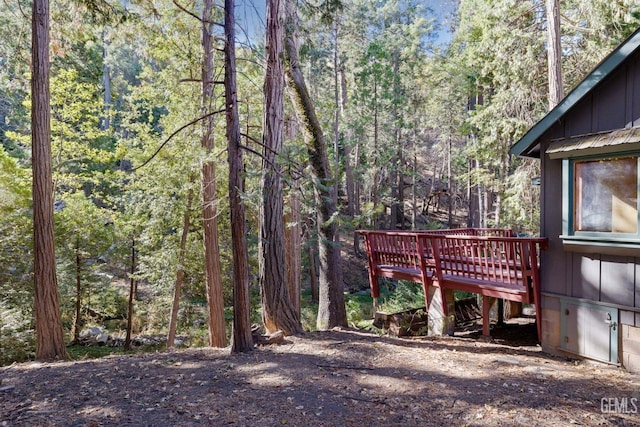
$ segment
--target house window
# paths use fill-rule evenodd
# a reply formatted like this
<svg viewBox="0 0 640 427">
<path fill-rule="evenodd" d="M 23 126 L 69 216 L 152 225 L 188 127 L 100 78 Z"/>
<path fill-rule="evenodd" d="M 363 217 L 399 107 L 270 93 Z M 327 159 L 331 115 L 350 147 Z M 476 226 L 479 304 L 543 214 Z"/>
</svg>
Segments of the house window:
<svg viewBox="0 0 640 427">
<path fill-rule="evenodd" d="M 560 139 L 551 142 L 546 150 L 549 160 L 562 160 L 562 232 L 561 237 L 565 250 L 582 252 L 630 256 L 637 256 L 640 245 L 640 206 L 639 202 L 640 178 L 638 172 L 640 168 L 640 126 Z M 547 187 L 544 191 L 553 195 L 559 189 Z"/>
<path fill-rule="evenodd" d="M 574 210 L 573 217 L 574 233 L 619 233 L 627 235 L 638 235 L 638 157 L 621 157 L 606 159 L 574 161 Z"/>
</svg>

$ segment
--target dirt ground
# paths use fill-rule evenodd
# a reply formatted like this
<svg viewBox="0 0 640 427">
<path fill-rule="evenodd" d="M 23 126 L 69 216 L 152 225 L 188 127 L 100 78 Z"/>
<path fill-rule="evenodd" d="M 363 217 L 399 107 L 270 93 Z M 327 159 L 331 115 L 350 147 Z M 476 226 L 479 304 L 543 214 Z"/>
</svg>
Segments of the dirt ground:
<svg viewBox="0 0 640 427">
<path fill-rule="evenodd" d="M 512 338 L 531 336 L 530 326 L 511 326 L 503 340 L 500 330 L 494 331 L 495 342 L 482 341 L 473 330 L 454 337 L 396 338 L 343 329 L 289 337 L 284 345 L 261 347 L 247 354 L 231 355 L 228 349 L 192 349 L 46 364 L 38 363 L 15 364 L 0 369 L 0 425 L 7 426 L 316 426 L 562 426 L 573 425 L 602 426 L 640 426 L 640 377 L 616 368 L 546 355 L 534 343 Z"/>
</svg>

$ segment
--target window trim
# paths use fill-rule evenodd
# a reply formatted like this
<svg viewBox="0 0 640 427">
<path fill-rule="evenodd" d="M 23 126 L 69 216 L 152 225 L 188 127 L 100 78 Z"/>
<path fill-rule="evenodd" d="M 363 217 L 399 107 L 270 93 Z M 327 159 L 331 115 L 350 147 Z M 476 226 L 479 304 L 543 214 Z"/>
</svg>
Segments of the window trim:
<svg viewBox="0 0 640 427">
<path fill-rule="evenodd" d="M 583 155 L 586 153 L 565 153 L 575 155 L 562 158 L 562 178 L 563 182 L 562 201 L 562 233 L 560 237 L 567 248 L 573 248 L 579 251 L 587 250 L 601 252 L 603 247 L 631 248 L 636 249 L 640 246 L 640 151 L 635 150 L 623 151 L 618 150 L 596 155 Z M 624 157 L 636 157 L 638 177 L 636 187 L 637 195 L 637 208 L 638 226 L 635 234 L 629 233 L 599 232 L 589 231 L 576 231 L 574 222 L 575 216 L 575 163 L 582 161 L 605 160 Z M 581 245 L 588 246 L 588 248 L 580 248 Z"/>
</svg>

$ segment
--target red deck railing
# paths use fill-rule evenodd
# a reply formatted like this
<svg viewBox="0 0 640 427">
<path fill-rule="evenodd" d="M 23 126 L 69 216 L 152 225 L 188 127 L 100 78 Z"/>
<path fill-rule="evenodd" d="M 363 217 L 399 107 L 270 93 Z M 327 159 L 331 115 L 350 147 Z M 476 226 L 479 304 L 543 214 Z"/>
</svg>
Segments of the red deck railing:
<svg viewBox="0 0 640 427">
<path fill-rule="evenodd" d="M 535 305 L 538 337 L 541 338 L 539 251 L 546 248 L 547 238 L 516 237 L 512 230 L 504 229 L 453 229 L 429 231 L 380 231 L 358 230 L 364 237 L 368 260 L 371 293 L 375 304 L 379 295 L 378 276 L 407 280 L 423 284 L 425 303 L 428 308 L 428 285 L 440 286 L 444 313 L 448 316 L 445 288 L 481 294 L 483 298 L 483 335 L 489 335 L 489 316 L 490 298 L 498 298 Z"/>
</svg>

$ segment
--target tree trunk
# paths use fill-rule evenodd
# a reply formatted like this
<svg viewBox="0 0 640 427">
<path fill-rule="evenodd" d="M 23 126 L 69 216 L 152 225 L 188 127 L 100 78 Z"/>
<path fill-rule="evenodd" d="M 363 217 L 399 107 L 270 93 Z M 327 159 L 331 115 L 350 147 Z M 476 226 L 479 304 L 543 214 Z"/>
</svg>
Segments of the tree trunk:
<svg viewBox="0 0 640 427">
<path fill-rule="evenodd" d="M 466 228 L 473 228 L 475 223 L 474 219 L 476 216 L 476 204 L 473 197 L 471 175 L 473 159 L 468 159 L 467 162 L 466 192 L 467 204 L 468 212 L 466 224 Z"/>
<path fill-rule="evenodd" d="M 353 168 L 351 164 L 351 142 L 353 134 L 351 127 L 347 127 L 347 136 L 344 142 L 344 157 L 345 179 L 345 183 L 347 198 L 347 213 L 351 219 L 356 215 L 356 194 L 353 173 Z M 340 86 L 341 90 L 340 107 L 340 112 L 343 117 L 346 113 L 346 109 L 348 97 L 346 77 L 344 67 L 341 66 L 339 71 L 340 75 Z"/>
<path fill-rule="evenodd" d="M 215 162 L 207 158 L 202 165 L 202 184 L 204 244 L 206 280 L 206 291 L 208 314 L 209 345 L 213 347 L 225 347 L 227 342 L 225 326 L 223 297 L 217 223 L 215 168 Z M 214 78 L 213 61 L 213 45 L 212 28 L 214 0 L 205 0 L 203 11 L 202 36 L 203 54 L 202 79 L 202 99 L 203 115 L 210 111 L 210 107 L 213 102 L 213 82 Z M 202 146 L 205 150 L 208 157 L 214 148 L 213 130 L 214 126 L 213 117 L 209 116 L 203 122 Z"/>
<path fill-rule="evenodd" d="M 405 228 L 404 199 L 404 175 L 403 171 L 404 167 L 404 155 L 403 157 L 404 147 L 401 138 L 401 131 L 399 127 L 396 130 L 396 138 L 395 136 L 397 147 L 396 160 L 396 177 L 394 185 L 397 187 L 395 203 L 396 203 L 396 207 L 395 218 L 396 228 L 403 229 Z"/>
<path fill-rule="evenodd" d="M 486 211 L 483 196 L 484 192 L 483 190 L 484 186 L 480 183 L 478 183 L 477 186 L 478 213 L 478 226 L 483 229 L 486 225 Z M 480 162 L 477 158 L 475 161 L 475 167 L 477 179 L 481 176 Z"/>
<path fill-rule="evenodd" d="M 401 131 L 399 121 L 398 101 L 400 97 L 399 64 L 399 52 L 395 48 L 392 54 L 393 80 L 393 88 L 392 119 L 394 130 L 394 142 L 396 149 L 395 157 L 392 162 L 393 166 L 391 179 L 392 195 L 391 218 L 391 228 L 404 229 L 404 196 L 402 168 L 403 160 L 403 148 L 401 142 Z M 395 19 L 399 25 L 399 17 L 396 12 Z"/>
<path fill-rule="evenodd" d="M 373 176 L 371 184 L 371 191 L 372 209 L 374 213 L 372 216 L 372 226 L 377 229 L 377 214 L 376 214 L 379 201 L 378 186 L 379 169 L 378 158 L 379 123 L 378 116 L 377 91 L 377 78 L 374 77 L 374 97 L 373 101 L 374 105 L 374 126 L 373 157 Z"/>
<path fill-rule="evenodd" d="M 73 340 L 76 344 L 79 340 L 80 331 L 82 322 L 81 319 L 81 290 L 82 292 L 81 283 L 81 263 L 80 248 L 79 237 L 76 237 L 75 250 L 75 262 L 76 284 L 76 293 L 75 316 L 73 331 L 74 338 Z"/>
<path fill-rule="evenodd" d="M 310 284 L 312 301 L 317 302 L 319 301 L 318 288 L 316 266 L 314 245 L 309 243 L 308 247 L 309 265 Z"/>
<path fill-rule="evenodd" d="M 50 94 L 49 87 L 49 0 L 34 0 L 32 8 L 32 85 L 31 89 L 32 103 L 32 166 L 33 228 L 34 272 L 34 305 L 36 340 L 36 359 L 41 360 L 68 359 L 61 319 L 56 270 L 53 211 L 53 187 L 51 161 Z"/>
<path fill-rule="evenodd" d="M 135 280 L 134 276 L 136 268 L 136 258 L 135 239 L 132 239 L 131 252 L 130 275 L 130 285 L 128 301 L 127 318 L 126 339 L 125 337 L 124 350 L 131 350 L 131 339 L 133 323 L 133 305 L 135 289 Z"/>
<path fill-rule="evenodd" d="M 334 36 L 333 65 L 334 71 L 333 75 L 334 91 L 334 126 L 333 130 L 334 160 L 335 175 L 334 184 L 334 195 L 336 206 L 338 206 L 339 182 L 340 159 L 339 136 L 340 105 L 339 100 L 340 99 L 338 77 L 339 70 L 338 55 L 338 39 L 339 31 L 338 18 L 336 15 L 334 23 Z"/>
<path fill-rule="evenodd" d="M 549 110 L 551 110 L 562 100 L 563 96 L 562 68 L 561 57 L 560 13 L 559 8 L 559 0 L 545 0 L 547 20 L 547 30 L 548 40 L 547 45 L 549 95 L 548 99 L 549 103 Z"/>
<path fill-rule="evenodd" d="M 287 272 L 287 282 L 289 289 L 289 295 L 292 308 L 300 319 L 301 315 L 301 308 L 300 304 L 301 292 L 301 234 L 302 230 L 301 225 L 301 208 L 300 201 L 296 193 L 293 189 L 289 194 L 289 209 L 285 219 L 285 250 L 287 262 L 286 264 Z"/>
<path fill-rule="evenodd" d="M 359 215 L 360 213 L 361 180 L 362 179 L 354 180 L 354 216 Z M 358 170 L 359 166 L 360 150 L 360 142 L 359 138 L 356 142 L 354 157 L 354 170 Z M 353 232 L 353 245 L 355 254 L 360 254 L 360 234 Z"/>
<path fill-rule="evenodd" d="M 250 310 L 248 251 L 247 247 L 245 210 L 241 195 L 244 190 L 243 181 L 243 171 L 244 167 L 241 146 L 240 123 L 238 111 L 236 73 L 234 0 L 225 0 L 224 6 L 225 16 L 225 86 L 226 120 L 227 124 L 226 133 L 228 150 L 229 176 L 229 199 L 230 207 L 234 281 L 233 290 L 233 319 L 232 352 L 246 352 L 253 349 L 253 340 L 251 331 Z"/>
<path fill-rule="evenodd" d="M 183 226 L 180 243 L 178 259 L 178 265 L 176 273 L 176 279 L 174 285 L 174 292 L 169 324 L 169 328 L 166 347 L 171 349 L 175 344 L 175 340 L 181 290 L 184 279 L 184 264 L 186 252 L 186 246 L 190 223 L 190 213 L 193 200 L 193 191 L 191 188 L 188 193 L 186 207 L 183 222 Z"/>
<path fill-rule="evenodd" d="M 107 130 L 110 126 L 110 119 L 112 102 L 111 91 L 111 81 L 110 68 L 107 60 L 108 48 L 107 31 L 106 28 L 103 32 L 103 79 L 102 77 L 104 92 L 103 98 L 104 104 L 104 116 L 101 121 L 100 128 L 102 130 Z"/>
<path fill-rule="evenodd" d="M 286 55 L 288 63 L 287 74 L 289 84 L 293 91 L 295 104 L 304 119 L 304 128 L 307 135 L 307 147 L 314 185 L 314 194 L 317 205 L 317 219 L 319 246 L 320 272 L 319 289 L 319 303 L 317 323 L 318 329 L 325 330 L 337 326 L 347 326 L 346 311 L 344 301 L 343 284 L 341 280 L 341 263 L 339 242 L 335 240 L 337 228 L 335 199 L 333 182 L 321 126 L 316 115 L 313 103 L 310 97 L 299 65 L 296 29 L 297 25 L 297 18 L 292 0 L 286 0 L 287 24 L 287 31 L 285 43 Z"/>
<path fill-rule="evenodd" d="M 284 0 L 267 0 L 266 50 L 267 62 L 264 86 L 265 109 L 264 114 L 262 197 L 260 220 L 260 243 L 259 247 L 260 279 L 262 302 L 262 316 L 266 331 L 270 334 L 280 330 L 289 336 L 302 332 L 300 320 L 290 303 L 290 298 L 286 281 L 286 264 L 284 244 L 283 201 L 283 188 L 280 168 L 277 163 L 279 154 L 282 148 L 284 133 L 284 89 L 285 83 L 283 53 L 284 29 Z"/>
<path fill-rule="evenodd" d="M 447 146 L 447 159 L 448 189 L 447 188 L 448 196 L 448 227 L 452 229 L 453 223 L 452 209 L 453 191 L 453 187 L 452 164 L 452 145 L 451 136 L 449 136 Z"/>
<path fill-rule="evenodd" d="M 418 166 L 417 153 L 418 139 L 417 132 L 418 126 L 416 125 L 413 130 L 412 147 L 413 157 L 412 161 L 413 165 L 412 178 L 412 228 L 413 230 L 417 229 L 417 202 Z"/>
</svg>

